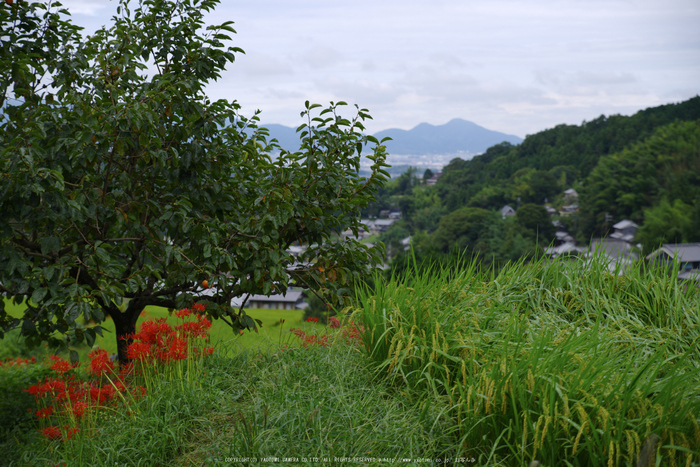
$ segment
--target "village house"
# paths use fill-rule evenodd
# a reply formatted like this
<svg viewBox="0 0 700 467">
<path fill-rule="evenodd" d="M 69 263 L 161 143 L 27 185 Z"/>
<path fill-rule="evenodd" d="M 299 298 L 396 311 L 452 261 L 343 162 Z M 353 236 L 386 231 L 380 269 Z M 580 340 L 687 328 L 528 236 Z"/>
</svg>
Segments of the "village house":
<svg viewBox="0 0 700 467">
<path fill-rule="evenodd" d="M 302 289 L 290 289 L 284 294 L 276 294 L 268 296 L 264 295 L 251 295 L 245 303 L 245 308 L 269 309 L 288 310 L 301 310 L 309 306 L 304 300 Z M 237 297 L 231 301 L 231 306 L 236 307 L 240 307 L 246 297 Z"/>
<path fill-rule="evenodd" d="M 438 173 L 434 175 L 426 180 L 426 184 L 429 186 L 432 186 L 436 184 L 440 176 L 442 176 L 442 172 L 438 172 Z"/>
<path fill-rule="evenodd" d="M 611 238 L 620 239 L 625 241 L 629 243 L 632 243 L 634 239 L 638 225 L 631 220 L 625 219 L 613 225 L 614 232 L 610 236 Z"/>
<path fill-rule="evenodd" d="M 515 210 L 511 207 L 508 205 L 504 205 L 500 211 L 502 216 L 502 219 L 505 219 L 507 215 L 508 216 L 515 216 L 516 214 Z"/>
<path fill-rule="evenodd" d="M 680 269 L 685 270 L 689 270 L 700 269 L 700 243 L 681 243 L 679 244 L 664 244 L 658 249 L 647 255 L 646 259 L 653 264 L 661 266 L 670 266 L 675 259 L 680 263 Z"/>
<path fill-rule="evenodd" d="M 579 196 L 576 190 L 572 188 L 571 188 L 564 191 L 564 202 L 567 204 L 571 204 L 577 202 Z"/>
<path fill-rule="evenodd" d="M 627 268 L 638 259 L 638 255 L 632 249 L 631 245 L 623 240 L 612 238 L 598 238 L 591 241 L 586 257 L 588 258 L 600 254 L 606 259 L 608 271 L 613 272 L 619 267 L 619 275 L 622 275 Z"/>
<path fill-rule="evenodd" d="M 658 249 L 646 256 L 646 259 L 655 265 L 665 267 L 670 267 L 674 261 L 678 261 L 680 270 L 677 278 L 682 281 L 686 281 L 695 283 L 697 287 L 700 287 L 700 243 L 682 243 L 680 244 L 664 244 Z"/>
<path fill-rule="evenodd" d="M 374 233 L 382 233 L 388 231 L 389 229 L 396 221 L 395 219 L 377 219 L 373 221 Z M 369 228 L 372 229 L 372 227 L 368 225 Z"/>
</svg>

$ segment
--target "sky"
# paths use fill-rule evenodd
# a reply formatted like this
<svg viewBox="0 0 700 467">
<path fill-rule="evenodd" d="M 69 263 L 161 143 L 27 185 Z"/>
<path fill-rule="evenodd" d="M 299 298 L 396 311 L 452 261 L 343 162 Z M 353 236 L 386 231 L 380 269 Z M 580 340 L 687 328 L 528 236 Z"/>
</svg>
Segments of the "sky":
<svg viewBox="0 0 700 467">
<path fill-rule="evenodd" d="M 207 93 L 213 99 L 238 100 L 246 117 L 261 109 L 261 122 L 297 126 L 306 100 L 323 104 L 341 100 L 367 108 L 374 119 L 365 125 L 370 133 L 390 128 L 411 129 L 423 121 L 437 126 L 459 117 L 487 128 L 523 137 L 563 123 L 578 125 L 604 115 L 630 115 L 648 107 L 684 101 L 700 93 L 700 0 L 451 0 L 355 0 L 351 2 L 331 0 L 224 0 L 206 20 L 209 25 L 231 20 L 237 32 L 230 45 L 244 49 L 217 82 L 209 83 Z M 118 4 L 117 0 L 61 0 L 76 22 L 89 34 L 102 25 L 109 24 Z"/>
</svg>

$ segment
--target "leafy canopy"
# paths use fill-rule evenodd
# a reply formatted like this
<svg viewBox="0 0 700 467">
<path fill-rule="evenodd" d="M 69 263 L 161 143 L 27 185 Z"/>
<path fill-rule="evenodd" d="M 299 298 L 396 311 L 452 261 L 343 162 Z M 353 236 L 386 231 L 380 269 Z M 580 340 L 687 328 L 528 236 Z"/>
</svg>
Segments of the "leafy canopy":
<svg viewBox="0 0 700 467">
<path fill-rule="evenodd" d="M 122 0 L 111 25 L 84 39 L 60 5 L 20 2 L 0 7 L 3 39 L 0 98 L 4 106 L 0 134 L 0 293 L 18 303 L 26 299 L 28 307 L 22 318 L 8 316 L 0 299 L 0 335 L 17 326 L 30 343 L 66 344 L 56 336 L 67 332 L 71 343 L 93 343 L 101 322 L 109 316 L 116 325 L 120 360 L 126 361 L 125 349 L 143 308 L 148 305 L 176 308 L 188 306 L 203 289 L 204 279 L 214 292 L 207 300 L 207 313 L 227 321 L 234 329 L 256 329 L 256 323 L 240 309 L 237 313 L 228 306 L 232 297 L 283 292 L 292 284 L 315 289 L 336 302 L 347 300 L 350 285 L 381 259 L 382 251 L 351 241 L 331 242 L 333 232 L 360 228 L 359 214 L 386 180 L 384 147 L 374 138 L 363 136 L 363 121 L 371 116 L 359 107 L 350 120 L 337 113 L 342 101 L 322 110 L 307 101 L 302 115 L 308 122 L 300 127 L 301 152 L 270 155 L 277 148 L 266 140 L 267 131 L 256 126 L 259 117 L 244 118 L 236 101 L 207 99 L 205 85 L 218 77 L 242 50 L 224 45 L 234 31 L 231 22 L 205 27 L 202 16 L 216 6 L 219 0 L 143 0 L 132 12 L 129 0 Z M 359 177 L 361 152 L 370 144 L 371 176 Z M 308 247 L 297 259 L 287 252 L 292 243 Z"/>
</svg>

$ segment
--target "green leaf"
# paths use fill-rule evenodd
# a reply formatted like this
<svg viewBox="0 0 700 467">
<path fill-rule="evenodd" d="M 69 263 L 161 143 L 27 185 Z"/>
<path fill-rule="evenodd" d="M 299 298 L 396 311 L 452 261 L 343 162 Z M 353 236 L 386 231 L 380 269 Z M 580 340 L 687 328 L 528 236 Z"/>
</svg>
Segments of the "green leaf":
<svg viewBox="0 0 700 467">
<path fill-rule="evenodd" d="M 70 350 L 70 352 L 69 352 L 71 364 L 75 365 L 75 364 L 79 363 L 79 356 L 78 352 L 74 350 Z"/>
<path fill-rule="evenodd" d="M 85 330 L 84 334 L 85 336 L 85 340 L 88 346 L 88 347 L 92 348 L 96 339 L 96 335 L 95 331 L 91 328 Z"/>
<path fill-rule="evenodd" d="M 36 334 L 36 327 L 33 321 L 32 321 L 28 319 L 24 319 L 22 322 L 22 326 L 21 331 L 22 335 L 27 336 L 32 336 Z"/>
<path fill-rule="evenodd" d="M 41 303 L 48 292 L 48 289 L 41 287 L 43 288 L 39 288 L 34 291 L 31 297 L 32 302 L 38 305 L 39 304 Z"/>
<path fill-rule="evenodd" d="M 49 236 L 48 237 L 40 238 L 39 243 L 41 248 L 41 252 L 43 255 L 47 255 L 54 251 L 60 250 L 61 244 L 59 237 Z"/>
</svg>

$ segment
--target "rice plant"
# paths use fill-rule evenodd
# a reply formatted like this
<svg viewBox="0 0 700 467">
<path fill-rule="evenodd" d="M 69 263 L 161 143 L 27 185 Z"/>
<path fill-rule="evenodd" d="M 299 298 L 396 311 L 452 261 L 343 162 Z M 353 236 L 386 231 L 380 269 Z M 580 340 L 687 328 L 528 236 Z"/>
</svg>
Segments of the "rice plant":
<svg viewBox="0 0 700 467">
<path fill-rule="evenodd" d="M 638 265 L 619 276 L 619 270 L 611 270 L 600 255 L 587 262 L 551 263 L 541 262 L 510 264 L 494 277 L 484 274 L 473 263 L 459 271 L 436 268 L 424 272 L 391 279 L 361 293 L 355 317 L 365 323 L 364 341 L 372 362 L 392 383 L 416 394 L 426 394 L 443 404 L 445 416 L 451 420 L 451 434 L 458 452 L 478 459 L 482 464 L 527 465 L 535 459 L 546 465 L 635 465 L 645 440 L 658 436 L 653 460 L 664 465 L 692 465 L 700 461 L 700 293 L 677 282 L 675 276 Z"/>
</svg>

